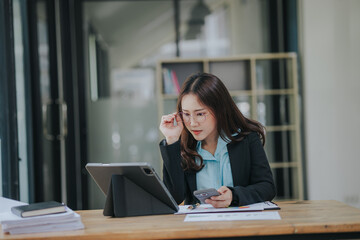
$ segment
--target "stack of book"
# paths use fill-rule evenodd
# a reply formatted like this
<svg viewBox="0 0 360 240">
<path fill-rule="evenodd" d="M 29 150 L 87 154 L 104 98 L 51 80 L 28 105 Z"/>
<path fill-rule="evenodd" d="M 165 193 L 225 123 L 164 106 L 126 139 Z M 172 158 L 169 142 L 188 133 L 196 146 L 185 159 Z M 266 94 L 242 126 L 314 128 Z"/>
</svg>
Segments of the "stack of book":
<svg viewBox="0 0 360 240">
<path fill-rule="evenodd" d="M 0 214 L 0 222 L 4 233 L 14 234 L 37 233 L 42 232 L 63 231 L 83 229 L 84 227 L 80 215 L 76 213 L 69 208 L 62 204 L 54 201 L 37 203 L 28 205 L 23 203 L 4 198 L 0 198 L 0 203 L 7 205 L 7 208 L 2 208 Z"/>
<path fill-rule="evenodd" d="M 179 94 L 181 89 L 180 90 L 180 85 L 176 74 L 174 70 L 166 69 L 168 68 L 163 68 L 163 79 L 164 93 L 167 94 Z"/>
</svg>

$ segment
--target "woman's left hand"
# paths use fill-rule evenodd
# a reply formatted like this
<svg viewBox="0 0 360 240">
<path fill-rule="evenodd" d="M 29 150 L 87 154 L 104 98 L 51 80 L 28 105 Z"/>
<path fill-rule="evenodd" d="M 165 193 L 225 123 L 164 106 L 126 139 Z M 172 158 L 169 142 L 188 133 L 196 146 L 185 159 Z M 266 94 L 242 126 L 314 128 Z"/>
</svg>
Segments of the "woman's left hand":
<svg viewBox="0 0 360 240">
<path fill-rule="evenodd" d="M 230 205 L 232 201 L 232 192 L 228 187 L 224 186 L 221 186 L 217 191 L 222 195 L 218 196 L 214 196 L 209 199 L 204 200 L 207 204 L 211 204 L 213 207 L 217 208 L 226 207 L 230 206 Z"/>
</svg>

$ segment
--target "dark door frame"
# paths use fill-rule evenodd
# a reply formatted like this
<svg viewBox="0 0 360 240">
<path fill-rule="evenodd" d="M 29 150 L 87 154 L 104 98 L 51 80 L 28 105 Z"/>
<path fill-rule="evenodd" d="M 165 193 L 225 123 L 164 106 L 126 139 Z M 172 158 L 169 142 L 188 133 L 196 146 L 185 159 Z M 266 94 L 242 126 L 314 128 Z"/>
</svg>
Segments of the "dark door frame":
<svg viewBox="0 0 360 240">
<path fill-rule="evenodd" d="M 39 202 L 49 200 L 61 201 L 60 167 L 60 154 L 57 140 L 51 143 L 53 150 L 54 161 L 53 168 L 47 171 L 53 176 L 54 182 L 52 197 L 52 199 L 46 199 L 45 196 L 44 182 L 48 181 L 44 173 L 44 162 L 45 160 L 43 154 L 44 148 L 43 143 L 44 135 L 43 131 L 44 127 L 43 122 L 43 117 L 41 93 L 39 53 L 38 37 L 37 0 L 30 0 L 28 3 L 28 21 L 27 26 L 29 30 L 29 42 L 30 60 L 31 72 L 30 70 L 31 80 L 32 118 L 33 140 L 32 138 L 33 148 L 33 160 L 32 164 L 33 170 L 32 175 L 34 179 L 33 183 L 34 195 L 34 202 Z M 51 98 L 56 99 L 58 95 L 57 76 L 56 51 L 56 47 L 53 27 L 50 26 L 54 24 L 54 20 L 52 17 L 54 14 L 52 1 L 44 1 L 46 5 L 46 11 L 47 27 L 49 46 L 49 64 L 50 92 Z M 49 119 L 52 134 L 59 132 L 58 112 L 54 110 L 55 106 L 54 101 L 50 105 L 50 121 Z"/>
<path fill-rule="evenodd" d="M 65 156 L 65 161 L 61 163 L 61 158 L 54 158 L 56 168 L 51 170 L 56 176 L 53 196 L 59 201 L 65 199 L 67 205 L 74 210 L 87 209 L 87 180 L 88 176 L 85 170 L 85 166 L 87 162 L 86 110 L 85 85 L 83 66 L 82 31 L 82 17 L 81 10 L 82 2 L 73 0 L 45 0 L 47 15 L 47 26 L 49 46 L 50 76 L 53 107 L 58 107 L 58 112 L 53 125 L 58 126 L 54 131 L 59 137 L 53 143 L 60 146 L 59 141 L 63 138 L 65 153 L 58 149 L 54 149 Z M 40 86 L 39 61 L 37 31 L 37 0 L 28 0 L 28 21 L 29 33 L 32 88 L 33 112 L 34 173 L 35 179 L 34 188 L 35 201 L 44 201 L 44 188 L 42 183 L 46 177 L 43 172 L 44 160 L 42 154 L 44 146 L 42 142 L 43 136 L 42 109 Z M 61 108 L 66 105 L 66 112 Z"/>
<path fill-rule="evenodd" d="M 68 136 L 65 143 L 66 147 L 66 163 L 67 169 L 66 173 L 68 202 L 77 209 L 88 209 L 88 204 L 87 198 L 88 196 L 88 188 L 87 190 L 88 175 L 85 166 L 87 162 L 87 141 L 86 98 L 84 64 L 83 33 L 83 26 L 82 1 L 74 0 L 67 0 L 65 1 L 60 1 L 60 10 L 62 45 L 63 76 L 64 98 L 68 107 Z"/>
<path fill-rule="evenodd" d="M 14 42 L 13 23 L 13 15 L 12 0 L 2 0 L 0 3 L 0 87 L 0 137 L 0 149 L 1 153 L 2 185 L 3 196 L 14 199 L 19 199 L 19 168 L 17 119 L 16 91 L 15 70 Z"/>
</svg>

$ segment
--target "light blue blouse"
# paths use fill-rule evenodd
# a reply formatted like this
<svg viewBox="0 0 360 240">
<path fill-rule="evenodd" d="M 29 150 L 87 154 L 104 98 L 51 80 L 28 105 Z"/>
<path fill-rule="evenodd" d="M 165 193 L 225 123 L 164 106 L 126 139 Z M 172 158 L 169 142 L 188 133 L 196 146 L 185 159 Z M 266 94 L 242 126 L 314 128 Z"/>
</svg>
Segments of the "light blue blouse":
<svg viewBox="0 0 360 240">
<path fill-rule="evenodd" d="M 201 148 L 201 141 L 198 141 L 197 146 L 197 151 L 202 157 L 204 161 L 204 168 L 196 174 L 197 189 L 199 190 L 203 189 L 212 188 L 218 189 L 222 186 L 226 186 L 233 187 L 233 181 L 231 169 L 229 156 L 227 148 L 227 143 L 219 135 L 219 137 L 216 149 L 214 156 L 209 152 Z M 200 162 L 198 159 L 198 165 Z"/>
</svg>

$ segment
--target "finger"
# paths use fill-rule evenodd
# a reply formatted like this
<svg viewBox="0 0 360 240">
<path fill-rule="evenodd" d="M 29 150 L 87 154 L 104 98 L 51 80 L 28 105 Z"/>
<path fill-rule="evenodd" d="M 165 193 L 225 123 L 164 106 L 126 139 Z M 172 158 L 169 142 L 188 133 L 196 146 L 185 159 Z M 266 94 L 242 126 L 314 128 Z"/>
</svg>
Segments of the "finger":
<svg viewBox="0 0 360 240">
<path fill-rule="evenodd" d="M 226 208 L 230 206 L 231 202 L 232 201 L 226 200 L 224 201 L 214 201 L 214 203 L 216 206 Z"/>
<path fill-rule="evenodd" d="M 171 115 L 168 115 L 162 116 L 162 122 L 166 123 L 170 123 L 173 122 L 174 117 L 171 113 Z"/>
<path fill-rule="evenodd" d="M 164 120 L 161 122 L 161 126 L 169 126 L 167 125 L 171 124 L 171 122 L 167 120 Z"/>
<path fill-rule="evenodd" d="M 213 196 L 209 199 L 216 201 L 223 201 L 227 199 L 228 198 L 224 195 L 221 195 L 217 196 Z"/>
<path fill-rule="evenodd" d="M 225 186 L 221 186 L 217 191 L 221 194 L 223 194 L 229 190 L 231 190 L 229 188 Z"/>
<path fill-rule="evenodd" d="M 180 118 L 180 114 L 177 114 L 175 115 L 176 119 L 177 124 L 178 123 L 182 123 L 183 122 L 181 116 Z"/>
<path fill-rule="evenodd" d="M 176 117 L 178 114 L 178 112 L 175 112 L 169 115 L 170 116 L 172 117 L 172 119 L 176 118 Z"/>
<path fill-rule="evenodd" d="M 171 123 L 173 123 L 173 120 L 171 119 L 164 119 L 162 122 L 166 124 Z"/>
<path fill-rule="evenodd" d="M 220 196 L 215 196 L 211 197 L 212 200 L 221 201 L 221 200 L 230 201 L 231 203 L 232 199 L 232 193 L 230 189 L 226 187 L 221 187 L 223 188 L 218 189 L 222 192 Z"/>
<path fill-rule="evenodd" d="M 212 205 L 213 207 L 217 208 L 228 207 L 228 205 L 226 201 L 214 201 L 209 199 L 208 198 L 205 202 Z"/>
</svg>

